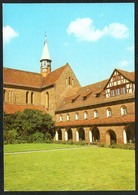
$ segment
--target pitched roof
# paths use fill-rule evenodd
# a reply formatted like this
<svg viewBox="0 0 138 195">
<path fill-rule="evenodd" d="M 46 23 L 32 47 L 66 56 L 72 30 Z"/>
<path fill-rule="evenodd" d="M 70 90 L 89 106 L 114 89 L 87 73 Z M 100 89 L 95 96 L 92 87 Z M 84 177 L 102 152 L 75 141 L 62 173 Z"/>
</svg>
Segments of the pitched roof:
<svg viewBox="0 0 138 195">
<path fill-rule="evenodd" d="M 6 84 L 20 86 L 28 87 L 39 88 L 39 89 L 43 87 L 48 86 L 55 83 L 62 73 L 64 69 L 69 65 L 67 64 L 55 70 L 50 73 L 44 78 L 40 73 L 36 73 L 25 71 L 13 69 L 7 68 L 3 68 L 3 72 L 4 84 Z"/>
<path fill-rule="evenodd" d="M 107 79 L 93 84 L 82 87 L 79 88 L 77 92 L 64 99 L 64 100 L 60 106 L 58 107 L 56 111 L 57 113 L 63 111 L 75 109 L 82 108 L 84 107 L 97 105 L 103 103 L 107 103 L 120 100 L 130 99 L 135 97 L 135 94 L 133 93 L 121 95 L 116 96 L 108 98 L 105 98 L 105 94 L 104 89 L 110 79 Z M 134 72 L 129 72 L 115 69 L 112 74 L 113 74 L 115 70 L 119 71 L 119 72 L 127 78 L 132 81 L 134 81 Z M 100 94 L 100 97 L 97 97 L 98 94 Z M 84 98 L 85 97 L 87 98 Z"/>
<path fill-rule="evenodd" d="M 41 74 L 30 72 L 24 71 L 13 69 L 7 68 L 3 68 L 3 72 L 4 84 L 16 85 L 21 86 L 27 86 L 36 88 L 40 88 L 42 84 L 42 78 Z"/>
<path fill-rule="evenodd" d="M 46 111 L 43 106 L 28 105 L 21 105 L 6 103 L 4 103 L 4 112 L 7 114 L 12 114 L 18 111 L 22 112 L 23 111 L 27 108 L 27 109 L 31 109 L 43 111 L 45 114 L 46 112 Z"/>
<path fill-rule="evenodd" d="M 55 126 L 58 127 L 75 127 L 84 126 L 99 125 L 106 125 L 110 124 L 108 125 L 115 124 L 124 124 L 128 123 L 135 122 L 135 116 L 133 115 L 127 115 L 125 116 L 112 117 L 104 118 L 97 118 L 93 119 L 81 120 L 70 121 L 62 122 L 56 122 Z"/>
<path fill-rule="evenodd" d="M 49 74 L 47 75 L 45 79 L 43 79 L 43 83 L 42 86 L 44 87 L 55 83 L 61 75 L 64 70 L 68 65 L 68 64 L 65 65 L 53 71 Z"/>
<path fill-rule="evenodd" d="M 118 69 L 115 69 L 119 72 L 125 77 L 129 80 L 133 82 L 134 80 L 135 82 L 135 73 L 134 72 L 130 72 Z"/>
</svg>

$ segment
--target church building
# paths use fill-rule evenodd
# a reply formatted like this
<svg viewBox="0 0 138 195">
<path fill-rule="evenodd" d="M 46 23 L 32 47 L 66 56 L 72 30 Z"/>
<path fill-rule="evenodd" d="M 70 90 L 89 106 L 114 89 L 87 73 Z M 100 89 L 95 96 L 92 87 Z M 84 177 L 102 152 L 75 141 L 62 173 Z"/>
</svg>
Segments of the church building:
<svg viewBox="0 0 138 195">
<path fill-rule="evenodd" d="M 55 140 L 60 140 L 65 141 L 72 140 L 75 142 L 83 140 L 90 144 L 99 142 L 108 144 L 117 143 L 119 144 L 135 142 L 135 77 L 134 72 L 129 72 L 115 68 L 108 79 L 82 87 L 68 63 L 61 67 L 53 71 L 51 65 L 52 61 L 50 57 L 47 42 L 45 37 L 41 60 L 40 58 L 40 73 L 36 73 L 3 67 L 4 104 L 4 112 L 7 114 L 12 114 L 18 111 L 22 111 L 27 108 L 32 109 L 37 109 L 50 114 L 55 122 Z"/>
</svg>

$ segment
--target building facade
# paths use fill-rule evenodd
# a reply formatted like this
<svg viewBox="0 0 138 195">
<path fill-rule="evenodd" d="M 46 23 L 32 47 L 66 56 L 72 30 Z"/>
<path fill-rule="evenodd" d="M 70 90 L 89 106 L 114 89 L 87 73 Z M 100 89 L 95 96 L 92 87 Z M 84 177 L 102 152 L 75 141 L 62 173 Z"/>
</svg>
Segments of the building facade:
<svg viewBox="0 0 138 195">
<path fill-rule="evenodd" d="M 87 86 L 81 87 L 80 84 L 68 63 L 61 67 L 51 72 L 51 63 L 52 61 L 49 54 L 46 38 L 45 37 L 42 55 L 40 62 L 40 73 L 36 73 L 12 69 L 7 68 L 3 68 L 4 88 L 4 113 L 11 114 L 17 111 L 22 111 L 26 108 L 42 110 L 43 112 L 48 113 L 52 116 L 56 123 L 55 124 L 56 129 L 55 134 L 55 140 L 61 140 L 65 141 L 72 140 L 75 142 L 80 140 L 84 140 L 88 143 L 95 143 L 99 142 L 109 144 L 116 143 L 121 144 L 135 141 L 135 83 L 134 72 L 129 72 L 117 69 L 113 70 L 111 76 L 106 80 L 95 83 Z"/>
</svg>

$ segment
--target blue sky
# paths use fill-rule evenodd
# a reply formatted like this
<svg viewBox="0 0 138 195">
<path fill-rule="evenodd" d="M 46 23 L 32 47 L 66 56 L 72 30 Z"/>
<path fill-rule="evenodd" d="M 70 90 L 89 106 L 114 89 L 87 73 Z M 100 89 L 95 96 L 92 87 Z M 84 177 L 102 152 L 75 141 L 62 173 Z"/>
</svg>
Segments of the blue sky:
<svg viewBox="0 0 138 195">
<path fill-rule="evenodd" d="M 46 33 L 49 51 L 52 62 L 52 71 L 62 66 L 68 62 L 82 86 L 97 82 L 109 78 L 115 67 L 116 68 L 128 71 L 134 71 L 134 3 L 73 3 L 69 4 L 63 3 L 55 4 L 53 3 L 49 4 L 44 3 L 36 4 L 4 4 L 3 5 L 3 57 L 4 67 L 6 67 L 40 73 L 40 60 L 42 53 L 45 31 Z"/>
</svg>

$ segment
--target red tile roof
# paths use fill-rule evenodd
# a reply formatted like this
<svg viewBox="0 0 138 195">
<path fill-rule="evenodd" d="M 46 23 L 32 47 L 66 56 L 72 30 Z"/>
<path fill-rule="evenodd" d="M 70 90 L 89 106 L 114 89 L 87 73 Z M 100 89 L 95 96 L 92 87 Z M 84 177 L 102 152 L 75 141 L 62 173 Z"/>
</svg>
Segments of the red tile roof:
<svg viewBox="0 0 138 195">
<path fill-rule="evenodd" d="M 58 127 L 72 127 L 85 126 L 100 125 L 104 125 L 119 124 L 125 124 L 133 122 L 135 122 L 135 116 L 133 115 L 128 115 L 124 116 L 113 117 L 103 118 L 90 119 L 82 120 L 69 121 L 63 122 L 56 122 L 55 126 Z"/>
<path fill-rule="evenodd" d="M 113 102 L 121 100 L 132 99 L 132 101 L 135 97 L 135 95 L 134 93 L 130 93 L 122 95 L 120 95 L 108 98 L 105 98 L 104 93 L 102 93 L 101 92 L 100 97 L 95 97 L 95 93 L 93 92 L 86 98 L 88 99 L 83 100 L 83 91 L 87 89 L 87 85 L 86 87 L 80 88 L 77 93 L 78 94 L 82 94 L 77 98 L 75 99 L 77 100 L 72 102 L 72 97 L 76 97 L 75 96 L 71 96 L 64 99 L 64 100 L 57 109 L 56 111 L 57 113 L 60 112 L 73 109 L 77 109 L 89 106 L 92 106 L 105 103 Z M 93 86 L 95 90 L 95 85 L 93 85 L 95 84 L 91 85 L 92 88 Z M 104 82 L 103 83 L 103 84 L 107 82 L 106 81 Z M 95 91 L 96 93 L 96 90 Z"/>
<path fill-rule="evenodd" d="M 121 95 L 116 96 L 108 98 L 105 98 L 105 94 L 104 89 L 108 82 L 109 82 L 110 78 L 109 79 L 102 81 L 89 85 L 82 87 L 79 88 L 77 92 L 64 99 L 64 100 L 61 104 L 57 109 L 56 112 L 59 112 L 68 110 L 81 108 L 83 107 L 95 105 L 105 103 L 122 100 L 129 99 L 133 99 L 135 98 L 135 94 L 133 93 Z M 134 80 L 134 72 L 129 72 L 117 69 L 115 69 L 112 74 L 113 74 L 115 70 L 116 70 L 122 74 L 126 78 L 133 82 Z M 97 97 L 98 94 L 100 94 L 100 97 Z M 87 98 L 84 98 L 85 97 Z"/>
<path fill-rule="evenodd" d="M 45 113 L 47 113 L 43 106 L 28 105 L 19 105 L 7 103 L 4 103 L 4 112 L 7 114 L 12 114 L 18 111 L 22 112 L 23 111 L 26 109 L 31 109 L 43 111 Z"/>
<path fill-rule="evenodd" d="M 37 73 L 30 72 L 24 71 L 13 69 L 7 68 L 3 68 L 3 72 L 4 84 L 14 85 L 19 86 L 31 87 L 35 88 L 39 88 L 39 89 L 43 87 L 50 86 L 48 85 L 54 84 L 61 75 L 63 71 L 68 65 L 69 64 L 67 64 L 63 66 L 50 73 L 44 78 L 41 74 Z"/>
<path fill-rule="evenodd" d="M 130 72 L 118 69 L 116 69 L 117 71 L 121 73 L 124 77 L 133 82 L 135 81 L 135 73 L 134 72 Z"/>
</svg>

